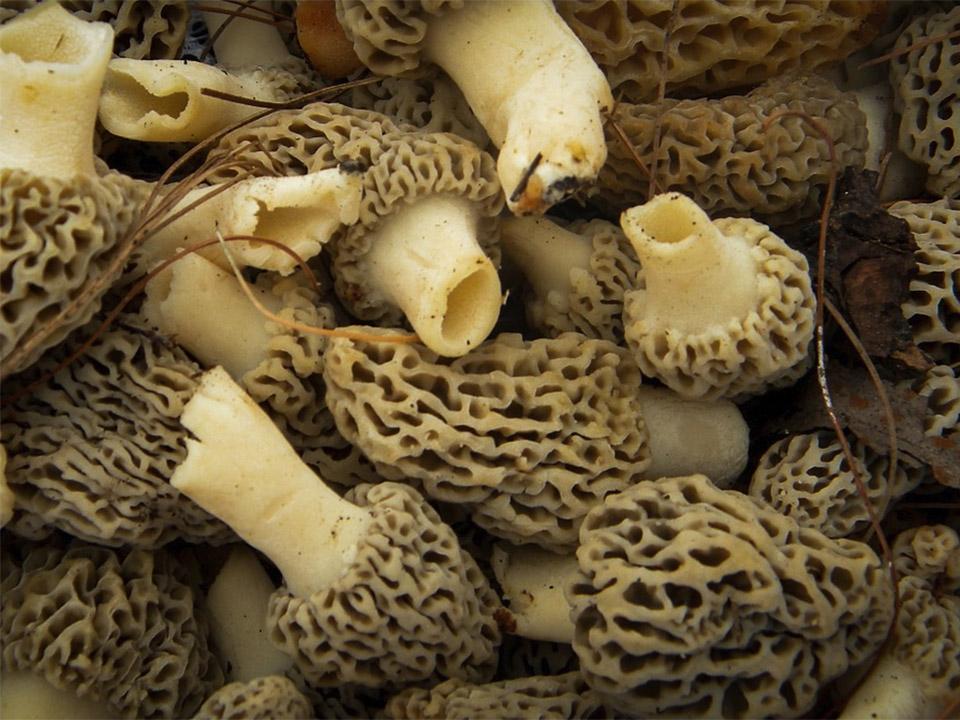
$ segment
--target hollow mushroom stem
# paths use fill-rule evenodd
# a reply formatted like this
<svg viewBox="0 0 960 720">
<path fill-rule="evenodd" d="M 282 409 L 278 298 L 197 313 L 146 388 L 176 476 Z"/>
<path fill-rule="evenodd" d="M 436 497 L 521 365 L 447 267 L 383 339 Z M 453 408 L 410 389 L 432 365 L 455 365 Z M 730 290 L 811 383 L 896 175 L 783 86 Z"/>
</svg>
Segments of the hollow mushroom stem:
<svg viewBox="0 0 960 720">
<path fill-rule="evenodd" d="M 678 332 L 693 334 L 744 316 L 755 307 L 757 292 L 757 266 L 751 255 L 749 244 L 742 238 L 723 235 L 699 206 L 687 197 L 677 193 L 658 195 L 648 203 L 626 210 L 621 217 L 621 225 L 643 265 L 646 288 L 645 318 L 653 326 L 670 328 Z"/>
<path fill-rule="evenodd" d="M 430 22 L 424 46 L 425 57 L 442 67 L 455 81 L 495 145 L 500 148 L 498 171 L 510 209 L 516 214 L 541 213 L 581 185 L 595 178 L 607 157 L 601 113 L 613 105 L 611 91 L 604 76 L 582 44 L 549 2 L 538 0 L 519 2 L 468 2 L 459 10 L 448 12 Z"/>
<path fill-rule="evenodd" d="M 0 147 L 0 167 L 25 169 L 37 175 L 66 179 L 81 174 L 94 175 L 93 141 L 99 95 L 115 38 L 110 24 L 81 21 L 54 2 L 47 2 L 0 27 Z"/>
<path fill-rule="evenodd" d="M 116 716 L 118 712 L 107 703 L 84 697 L 80 697 L 70 690 L 56 687 L 47 681 L 43 676 L 27 670 L 4 669 L 2 675 L 2 695 L 0 695 L 0 716 L 7 718 L 20 718 L 34 720 L 58 720 L 65 718 L 80 720 L 97 720 Z"/>
<path fill-rule="evenodd" d="M 436 195 L 423 198 L 384 219 L 369 236 L 370 251 L 361 261 L 374 289 L 400 308 L 424 344 L 443 356 L 461 356 L 481 343 L 495 326 L 502 300 L 499 277 L 493 263 L 484 253 L 477 239 L 478 215 L 469 200 Z"/>
<path fill-rule="evenodd" d="M 213 237 L 218 230 L 224 235 L 254 235 L 280 241 L 305 260 L 317 255 L 334 232 L 343 225 L 351 225 L 358 220 L 362 188 L 360 176 L 343 172 L 337 167 L 303 175 L 280 177 L 259 177 L 244 181 L 205 201 L 149 238 L 137 251 L 137 264 L 141 271 L 148 271 L 155 263 L 173 255 L 176 249 Z M 249 266 L 275 271 L 287 276 L 299 267 L 294 258 L 271 245 L 245 241 L 232 244 L 230 250 L 239 266 Z M 194 188 L 174 209 L 175 213 L 214 191 L 215 187 Z M 220 248 L 210 248 L 200 253 L 229 271 L 230 265 Z"/>
<path fill-rule="evenodd" d="M 517 546 L 507 550 L 501 544 L 494 548 L 491 560 L 494 572 L 509 606 L 509 610 L 516 625 L 515 634 L 531 639 L 567 643 L 571 643 L 574 635 L 574 626 L 569 616 L 570 608 L 564 594 L 564 588 L 575 581 L 578 571 L 577 558 L 573 555 L 559 555 L 534 546 Z"/>
<path fill-rule="evenodd" d="M 231 19 L 231 14 L 203 10 L 202 15 L 209 32 L 212 36 L 229 19 L 229 24 L 214 42 L 213 47 L 219 65 L 228 68 L 234 68 L 256 66 L 278 66 L 290 59 L 291 56 L 277 28 L 271 24 L 259 22 L 236 16 Z M 219 8 L 229 12 L 236 12 L 238 8 L 237 4 L 220 0 L 211 0 L 205 5 Z M 269 7 L 270 3 L 257 2 L 245 10 L 246 14 L 255 15 L 258 7 Z"/>
<path fill-rule="evenodd" d="M 305 598 L 333 583 L 349 566 L 355 557 L 357 545 L 370 522 L 370 512 L 340 498 L 304 463 L 263 410 L 231 379 L 223 368 L 218 367 L 205 373 L 193 398 L 187 404 L 180 421 L 193 435 L 186 440 L 188 454 L 170 479 L 172 485 L 232 527 L 243 540 L 266 554 L 278 566 L 291 593 Z"/>
</svg>

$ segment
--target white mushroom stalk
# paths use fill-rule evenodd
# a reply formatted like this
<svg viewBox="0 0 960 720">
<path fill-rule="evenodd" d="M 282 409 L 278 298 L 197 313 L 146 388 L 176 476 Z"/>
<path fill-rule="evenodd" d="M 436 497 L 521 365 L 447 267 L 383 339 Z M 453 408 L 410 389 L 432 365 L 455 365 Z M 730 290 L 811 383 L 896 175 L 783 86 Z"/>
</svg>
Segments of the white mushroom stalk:
<svg viewBox="0 0 960 720">
<path fill-rule="evenodd" d="M 437 195 L 423 198 L 382 220 L 368 238 L 371 250 L 360 260 L 374 289 L 400 308 L 424 344 L 441 355 L 454 357 L 463 355 L 480 344 L 489 334 L 496 323 L 502 301 L 499 277 L 493 264 L 483 251 L 477 239 L 478 213 L 470 200 Z"/>
<path fill-rule="evenodd" d="M 424 57 L 439 65 L 454 79 L 495 145 L 500 148 L 498 171 L 510 209 L 516 214 L 541 213 L 580 186 L 593 181 L 607 157 L 601 113 L 614 104 L 608 83 L 585 48 L 548 1 L 540 0 L 517 2 L 471 2 L 430 21 L 424 45 Z"/>
<path fill-rule="evenodd" d="M 98 99 L 114 41 L 113 31 L 109 24 L 84 22 L 67 12 L 57 2 L 48 2 L 0 27 L 0 168 L 22 168 L 40 176 L 67 179 L 81 174 L 94 175 L 93 141 Z"/>
<path fill-rule="evenodd" d="M 574 635 L 574 626 L 570 616 L 570 607 L 565 597 L 565 588 L 578 578 L 577 556 L 557 554 L 531 545 L 507 547 L 501 544 L 495 547 L 491 559 L 492 566 L 515 625 L 514 634 L 537 640 L 571 643 Z"/>
<path fill-rule="evenodd" d="M 99 720 L 118 716 L 117 710 L 108 703 L 94 700 L 87 697 L 80 697 L 70 690 L 56 687 L 39 674 L 26 670 L 4 669 L 2 675 L 2 687 L 3 691 L 0 695 L 0 717 L 28 720 L 58 720 L 64 718 L 75 720 Z"/>
<path fill-rule="evenodd" d="M 345 173 L 336 167 L 325 170 L 296 176 L 252 178 L 241 182 L 203 202 L 153 235 L 138 249 L 136 257 L 139 270 L 145 272 L 180 249 L 215 236 L 218 230 L 222 235 L 253 235 L 280 241 L 304 260 L 315 257 L 338 228 L 358 222 L 363 182 L 358 174 Z M 287 276 L 298 268 L 298 263 L 292 256 L 269 244 L 244 241 L 232 244 L 230 249 L 236 264 L 271 270 Z M 217 186 L 194 188 L 174 209 L 172 214 L 214 191 Z M 199 252 L 225 269 L 231 267 L 220 248 L 210 248 Z"/>
<path fill-rule="evenodd" d="M 280 570 L 289 589 L 296 596 L 307 597 L 333 583 L 352 564 L 357 546 L 370 522 L 370 512 L 338 497 L 300 458 L 263 410 L 233 381 L 224 369 L 217 367 L 205 373 L 194 396 L 186 406 L 180 422 L 193 434 L 186 440 L 188 455 L 171 477 L 172 485 L 232 527 L 243 540 L 266 554 Z"/>
<path fill-rule="evenodd" d="M 896 720 L 902 718 L 939 718 L 943 704 L 942 698 L 930 692 L 930 679 L 927 673 L 911 664 L 902 662 L 894 653 L 884 652 L 872 668 L 870 674 L 858 687 L 852 698 L 846 704 L 839 720 L 860 720 L 866 718 L 877 720 Z"/>
<path fill-rule="evenodd" d="M 213 12 L 206 10 L 201 13 L 212 37 L 225 22 L 230 21 L 212 44 L 219 65 L 228 68 L 240 68 L 256 66 L 277 67 L 290 60 L 291 56 L 277 28 L 269 23 L 258 22 L 246 18 L 227 14 L 237 12 L 238 4 L 221 0 L 213 0 L 204 5 L 221 9 L 227 12 Z M 270 2 L 257 2 L 245 9 L 245 14 L 254 15 L 259 7 L 269 8 Z M 269 15 L 263 14 L 262 18 L 269 19 Z"/>
</svg>

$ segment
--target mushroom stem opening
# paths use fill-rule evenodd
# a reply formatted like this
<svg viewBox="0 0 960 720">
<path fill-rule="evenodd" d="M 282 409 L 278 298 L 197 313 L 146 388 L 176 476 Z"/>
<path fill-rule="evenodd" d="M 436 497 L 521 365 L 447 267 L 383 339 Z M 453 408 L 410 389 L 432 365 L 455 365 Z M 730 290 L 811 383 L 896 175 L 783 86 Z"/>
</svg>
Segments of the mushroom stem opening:
<svg viewBox="0 0 960 720">
<path fill-rule="evenodd" d="M 67 12 L 57 3 L 46 3 L 0 27 L 0 114 L 0 167 L 25 169 L 39 176 L 70 178 L 79 174 L 93 175 L 94 171 L 93 141 L 99 95 L 113 46 L 113 30 L 108 24 L 84 22 Z"/>
<path fill-rule="evenodd" d="M 534 546 L 518 546 L 507 549 L 500 544 L 494 548 L 491 560 L 494 572 L 516 625 L 515 634 L 532 639 L 568 643 L 572 642 L 574 635 L 574 626 L 570 616 L 570 607 L 565 596 L 565 588 L 574 582 L 579 572 L 576 556 L 556 554 Z"/>
<path fill-rule="evenodd" d="M 234 68 L 258 66 L 275 67 L 290 59 L 290 54 L 277 28 L 270 24 L 253 21 L 242 17 L 234 17 L 213 44 L 218 64 L 228 68 Z M 213 35 L 231 16 L 227 13 L 203 11 L 203 18 L 210 34 Z M 220 0 L 209 0 L 206 5 L 219 8 L 231 12 L 236 12 L 238 8 L 237 4 Z M 269 2 L 255 2 L 246 12 L 255 13 L 257 7 L 271 7 Z"/>
<path fill-rule="evenodd" d="M 596 177 L 607 156 L 601 112 L 614 104 L 608 83 L 585 48 L 548 1 L 522 2 L 468 2 L 464 7 L 431 20 L 424 46 L 425 56 L 443 68 L 454 79 L 495 145 L 499 146 L 498 172 L 511 210 L 517 214 L 541 213 L 571 192 Z"/>
<path fill-rule="evenodd" d="M 501 224 L 501 245 L 505 253 L 520 269 L 538 297 L 545 298 L 552 292 L 560 293 L 558 300 L 563 303 L 571 287 L 570 271 L 577 268 L 589 270 L 593 247 L 589 238 L 570 231 L 545 218 L 505 218 Z"/>
<path fill-rule="evenodd" d="M 270 101 L 282 100 L 274 88 L 259 75 L 234 75 L 203 63 L 169 60 L 114 59 L 109 64 L 100 101 L 100 119 L 106 129 L 117 136 L 143 141 L 158 142 L 199 141 L 258 112 L 258 108 L 203 95 L 203 88 Z"/>
<path fill-rule="evenodd" d="M 747 242 L 743 238 L 723 235 L 703 210 L 687 197 L 677 193 L 658 195 L 648 203 L 626 210 L 621 217 L 621 225 L 637 254 L 644 269 L 645 289 L 645 319 L 656 327 L 669 327 L 678 332 L 694 334 L 744 316 L 754 308 L 757 289 L 757 267 Z"/>
<path fill-rule="evenodd" d="M 484 253 L 477 240 L 478 216 L 468 200 L 439 196 L 432 196 L 417 201 L 383 220 L 370 236 L 371 249 L 362 261 L 374 288 L 401 309 L 424 344 L 441 355 L 454 357 L 463 355 L 483 341 L 493 328 L 499 315 L 501 300 L 499 276 L 492 262 Z"/>
<path fill-rule="evenodd" d="M 248 299 L 233 274 L 194 253 L 179 260 L 148 283 L 141 313 L 150 324 L 185 348 L 207 366 L 223 365 L 233 378 L 239 379 L 266 359 L 270 334 L 267 328 L 269 322 Z M 254 286 L 253 291 L 267 308 L 275 313 L 280 309 L 277 299 Z"/>
<path fill-rule="evenodd" d="M 357 546 L 370 524 L 370 512 L 340 498 L 307 466 L 263 410 L 231 379 L 223 368 L 218 367 L 205 373 L 194 396 L 187 404 L 180 420 L 193 436 L 187 439 L 187 457 L 171 476 L 171 484 L 209 512 L 226 522 L 243 540 L 263 552 L 279 568 L 291 593 L 305 598 L 333 583 L 355 559 Z"/>
<path fill-rule="evenodd" d="M 0 716 L 7 718 L 29 718 L 33 720 L 61 720 L 65 718 L 80 720 L 96 720 L 117 716 L 117 710 L 105 702 L 101 702 L 85 697 L 81 697 L 69 689 L 56 688 L 41 675 L 28 670 L 3 669 L 2 678 L 2 694 L 0 694 Z"/>
</svg>

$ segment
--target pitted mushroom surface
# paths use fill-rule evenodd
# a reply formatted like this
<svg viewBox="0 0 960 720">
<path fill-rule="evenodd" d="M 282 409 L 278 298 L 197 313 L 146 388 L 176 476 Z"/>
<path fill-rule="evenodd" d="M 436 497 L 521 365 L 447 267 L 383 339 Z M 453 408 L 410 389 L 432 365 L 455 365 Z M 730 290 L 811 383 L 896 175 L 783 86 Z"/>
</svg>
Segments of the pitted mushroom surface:
<svg viewBox="0 0 960 720">
<path fill-rule="evenodd" d="M 230 683 L 217 690 L 206 700 L 194 716 L 192 720 L 309 720 L 314 717 L 313 707 L 304 695 L 299 692 L 292 681 L 284 677 L 274 675 L 243 682 Z"/>
</svg>

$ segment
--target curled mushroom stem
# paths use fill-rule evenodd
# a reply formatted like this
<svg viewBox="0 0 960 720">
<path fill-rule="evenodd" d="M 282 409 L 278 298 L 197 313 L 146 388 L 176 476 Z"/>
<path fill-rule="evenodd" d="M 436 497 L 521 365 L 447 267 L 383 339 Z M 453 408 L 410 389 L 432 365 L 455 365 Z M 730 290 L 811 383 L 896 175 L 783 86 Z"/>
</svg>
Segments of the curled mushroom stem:
<svg viewBox="0 0 960 720">
<path fill-rule="evenodd" d="M 694 334 L 744 316 L 754 308 L 757 289 L 757 268 L 746 239 L 723 235 L 699 206 L 689 198 L 678 193 L 667 193 L 655 197 L 646 204 L 629 209 L 621 215 L 621 226 L 634 248 L 644 269 L 645 291 L 645 319 L 654 326 L 671 328 L 678 332 Z"/>
<path fill-rule="evenodd" d="M 219 12 L 203 11 L 202 16 L 211 36 L 218 33 L 220 26 L 226 24 L 212 44 L 219 65 L 228 68 L 236 68 L 258 66 L 275 67 L 281 65 L 291 57 L 280 33 L 274 25 L 257 22 L 241 17 Z M 221 0 L 208 0 L 205 5 L 231 11 L 237 11 L 237 5 Z M 270 2 L 255 2 L 251 6 L 269 8 Z"/>
<path fill-rule="evenodd" d="M 268 416 L 220 366 L 204 373 L 196 392 L 186 406 L 180 420 L 193 436 L 187 439 L 187 457 L 172 474 L 171 484 L 213 515 L 227 523 L 244 541 L 263 552 L 280 570 L 291 593 L 305 598 L 335 582 L 353 562 L 358 544 L 370 524 L 370 512 L 340 498 L 303 461 Z"/>
<path fill-rule="evenodd" d="M 305 260 L 317 255 L 333 233 L 343 225 L 351 225 L 358 220 L 362 190 L 360 175 L 342 172 L 338 167 L 302 175 L 283 177 L 261 177 L 248 179 L 207 200 L 156 232 L 136 251 L 137 273 L 148 270 L 158 262 L 172 255 L 178 248 L 188 246 L 197 240 L 213 236 L 218 230 L 224 235 L 255 235 L 280 241 Z M 273 246 L 244 241 L 234 245 L 233 256 L 238 265 L 257 267 L 288 275 L 297 269 L 297 260 Z M 170 213 L 175 214 L 211 192 L 210 186 L 191 190 Z M 230 265 L 219 248 L 211 248 L 200 253 L 226 270 Z"/>
<path fill-rule="evenodd" d="M 925 678 L 912 667 L 900 661 L 893 652 L 885 651 L 867 677 L 848 701 L 839 720 L 859 720 L 863 718 L 873 718 L 894 720 L 900 718 L 935 718 L 942 705 L 926 688 Z"/>
<path fill-rule="evenodd" d="M 552 292 L 559 293 L 558 300 L 563 302 L 571 288 L 570 272 L 575 269 L 589 270 L 593 247 L 591 240 L 587 237 L 570 231 L 545 218 L 529 218 L 511 217 L 501 221 L 501 246 L 505 254 L 518 266 L 538 297 L 545 298 Z"/>
<path fill-rule="evenodd" d="M 213 97 L 202 93 L 204 89 L 271 102 L 286 100 L 260 73 L 232 73 L 200 62 L 167 60 L 138 60 L 121 58 L 112 60 L 108 67 L 99 108 L 99 117 L 105 128 L 115 135 L 135 140 L 155 142 L 200 141 L 259 112 L 258 108 Z"/>
<path fill-rule="evenodd" d="M 40 719 L 69 718 L 79 720 L 96 720 L 117 716 L 117 711 L 107 703 L 79 696 L 70 690 L 56 687 L 47 681 L 41 674 L 28 670 L 13 670 L 4 668 L 2 676 L 2 685 L 3 691 L 0 695 L 0 716 L 7 718 L 33 718 Z"/>
<path fill-rule="evenodd" d="M 574 627 L 570 617 L 570 607 L 565 596 L 565 588 L 574 582 L 579 571 L 576 556 L 556 554 L 535 546 L 518 546 L 508 549 L 501 544 L 494 548 L 491 560 L 495 575 L 516 625 L 515 634 L 532 639 L 568 643 L 573 641 Z"/>
<path fill-rule="evenodd" d="M 188 350 L 206 366 L 222 365 L 234 378 L 239 379 L 266 359 L 270 334 L 268 330 L 269 323 L 248 299 L 233 274 L 194 254 L 182 258 L 148 283 L 141 314 L 150 324 Z M 266 307 L 275 313 L 280 309 L 278 300 L 261 289 L 251 288 Z"/>
<path fill-rule="evenodd" d="M 424 344 L 441 355 L 454 357 L 463 355 L 483 341 L 495 326 L 502 300 L 499 277 L 493 264 L 483 251 L 477 239 L 478 217 L 469 200 L 444 196 L 430 196 L 419 200 L 384 219 L 370 235 L 370 252 L 361 260 L 375 290 L 401 309 Z"/>
<path fill-rule="evenodd" d="M 431 20 L 424 47 L 426 57 L 440 66 L 454 79 L 495 145 L 500 148 L 498 171 L 511 210 L 517 214 L 540 213 L 583 184 L 595 178 L 606 158 L 602 113 L 614 104 L 607 80 L 579 40 L 549 2 L 538 0 L 518 2 L 468 2 L 464 7 Z"/>
<path fill-rule="evenodd" d="M 23 14 L 0 28 L 0 168 L 23 168 L 39 176 L 67 178 L 80 174 L 92 175 L 94 171 L 93 141 L 98 99 L 106 70 L 112 51 L 114 38 L 112 29 L 107 23 L 89 23 L 78 19 L 54 2 L 48 2 Z"/>
</svg>

